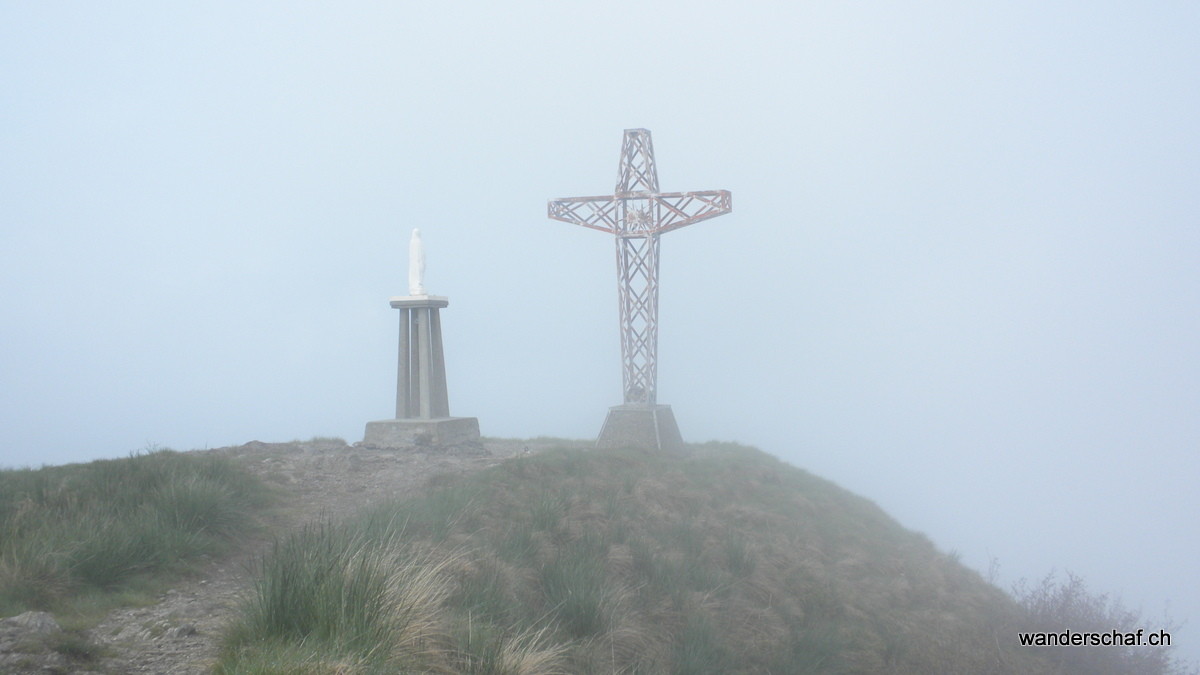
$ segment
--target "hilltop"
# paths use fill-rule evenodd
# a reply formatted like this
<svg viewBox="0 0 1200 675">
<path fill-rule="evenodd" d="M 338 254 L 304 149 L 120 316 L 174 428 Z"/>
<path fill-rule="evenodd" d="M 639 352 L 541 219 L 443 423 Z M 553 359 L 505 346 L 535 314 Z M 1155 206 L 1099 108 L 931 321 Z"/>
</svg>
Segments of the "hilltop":
<svg viewBox="0 0 1200 675">
<path fill-rule="evenodd" d="M 1064 673 L 1052 653 L 1016 646 L 1015 630 L 1032 628 L 1014 599 L 895 521 L 871 502 L 750 447 L 717 443 L 694 445 L 682 456 L 588 449 L 589 443 L 542 439 L 523 441 L 485 439 L 483 445 L 440 452 L 430 448 L 375 450 L 349 446 L 337 438 L 278 444 L 257 443 L 187 454 L 226 459 L 271 488 L 275 504 L 222 552 L 206 557 L 141 606 L 118 608 L 43 654 L 0 654 L 30 673 L 46 666 L 101 673 L 238 673 L 472 672 L 479 673 Z"/>
<path fill-rule="evenodd" d="M 361 560 L 379 550 L 373 542 L 403 541 L 392 553 L 422 569 L 437 567 L 448 583 L 427 605 L 404 599 L 405 622 L 419 614 L 423 640 L 446 643 L 424 654 L 404 626 L 386 629 L 380 641 L 393 645 L 410 641 L 412 649 L 375 661 L 379 645 L 353 646 L 362 625 L 388 624 L 393 619 L 349 614 L 328 624 L 326 616 L 292 622 L 309 608 L 296 606 L 290 596 L 312 597 L 323 584 L 302 565 L 267 565 L 263 590 L 226 653 L 227 672 L 257 672 L 261 664 L 287 657 L 326 673 L 351 664 L 366 673 L 402 665 L 415 670 L 443 668 L 448 672 L 688 673 L 824 673 L 1055 672 L 1034 653 L 1016 647 L 1011 637 L 1019 611 L 1010 598 L 920 536 L 904 529 L 871 502 L 754 449 L 730 444 L 707 444 L 681 457 L 640 452 L 557 449 L 519 457 L 471 475 L 443 479 L 420 496 L 381 506 L 335 531 L 305 531 L 285 544 L 276 557 L 290 562 L 312 550 L 354 550 L 349 557 L 321 557 L 306 565 L 343 570 L 338 585 L 365 586 Z M 296 648 L 281 658 L 280 640 Z"/>
</svg>

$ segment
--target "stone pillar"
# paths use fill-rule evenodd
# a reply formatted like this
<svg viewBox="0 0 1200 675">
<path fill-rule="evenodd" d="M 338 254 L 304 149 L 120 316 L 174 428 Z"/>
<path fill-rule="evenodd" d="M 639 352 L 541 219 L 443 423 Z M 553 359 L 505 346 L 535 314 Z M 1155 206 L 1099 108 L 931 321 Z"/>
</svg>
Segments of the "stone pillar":
<svg viewBox="0 0 1200 675">
<path fill-rule="evenodd" d="M 399 296 L 390 300 L 391 307 L 400 310 L 396 406 L 396 419 L 371 422 L 367 424 L 363 445 L 368 447 L 395 448 L 426 445 L 433 446 L 446 446 L 476 443 L 480 437 L 477 418 L 451 417 L 449 413 L 448 396 L 440 316 L 440 309 L 448 307 L 448 299 L 440 296 Z"/>
<path fill-rule="evenodd" d="M 449 411 L 439 309 L 448 306 L 448 300 L 442 296 L 392 298 L 390 305 L 400 311 L 400 338 L 399 343 L 396 412 L 397 419 L 419 418 L 426 419 L 449 416 Z"/>
</svg>

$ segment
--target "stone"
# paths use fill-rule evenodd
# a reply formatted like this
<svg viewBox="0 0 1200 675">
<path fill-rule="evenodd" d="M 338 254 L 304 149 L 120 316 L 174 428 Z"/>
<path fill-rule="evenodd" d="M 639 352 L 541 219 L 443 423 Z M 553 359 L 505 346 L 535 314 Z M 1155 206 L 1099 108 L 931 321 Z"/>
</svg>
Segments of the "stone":
<svg viewBox="0 0 1200 675">
<path fill-rule="evenodd" d="M 396 419 L 436 419 L 450 416 L 441 329 L 440 310 L 448 305 L 448 300 L 440 296 L 391 298 L 390 305 L 400 311 L 400 325 L 397 382 Z"/>
<path fill-rule="evenodd" d="M 611 407 L 597 441 L 597 448 L 619 448 L 628 447 L 677 453 L 683 452 L 684 444 L 676 421 L 669 405 L 657 404 L 648 405 L 634 404 Z"/>
<path fill-rule="evenodd" d="M 171 628 L 166 631 L 167 638 L 178 639 L 197 635 L 199 631 L 193 624 L 185 623 Z"/>
<path fill-rule="evenodd" d="M 61 628 L 57 622 L 48 612 L 30 611 L 16 616 L 0 620 L 0 672 L 65 672 L 66 660 L 62 655 L 53 652 L 47 645 L 47 639 L 61 632 Z"/>
<path fill-rule="evenodd" d="M 468 444 L 478 442 L 480 436 L 478 419 L 473 417 L 445 417 L 426 419 L 399 419 L 375 421 L 367 423 L 362 447 L 381 449 L 392 449 L 416 447 L 442 447 Z"/>
<path fill-rule="evenodd" d="M 60 632 L 61 628 L 50 613 L 38 611 L 29 611 L 0 621 L 0 630 L 20 632 L 29 635 L 45 635 Z"/>
</svg>

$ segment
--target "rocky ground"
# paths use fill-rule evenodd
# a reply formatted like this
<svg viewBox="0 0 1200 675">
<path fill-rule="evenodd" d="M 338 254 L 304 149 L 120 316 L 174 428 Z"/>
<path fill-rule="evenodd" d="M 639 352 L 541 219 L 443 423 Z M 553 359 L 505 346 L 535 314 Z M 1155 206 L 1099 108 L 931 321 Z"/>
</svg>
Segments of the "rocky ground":
<svg viewBox="0 0 1200 675">
<path fill-rule="evenodd" d="M 282 492 L 282 506 L 269 516 L 263 535 L 239 542 L 231 554 L 205 563 L 201 572 L 164 593 L 155 605 L 115 610 L 87 634 L 91 643 L 102 647 L 102 657 L 87 671 L 81 671 L 65 656 L 52 619 L 37 612 L 0 622 L 0 672 L 12 673 L 197 674 L 209 672 L 216 656 L 222 629 L 251 585 L 253 561 L 268 549 L 275 536 L 310 522 L 340 518 L 374 503 L 402 496 L 424 485 L 433 476 L 446 473 L 466 473 L 492 466 L 512 456 L 564 444 L 560 441 L 534 439 L 529 441 L 486 439 L 479 445 L 440 449 L 421 447 L 384 450 L 350 446 L 337 439 L 284 443 L 251 442 L 244 445 L 207 451 L 231 456 Z M 59 650 L 41 648 L 58 640 Z"/>
</svg>

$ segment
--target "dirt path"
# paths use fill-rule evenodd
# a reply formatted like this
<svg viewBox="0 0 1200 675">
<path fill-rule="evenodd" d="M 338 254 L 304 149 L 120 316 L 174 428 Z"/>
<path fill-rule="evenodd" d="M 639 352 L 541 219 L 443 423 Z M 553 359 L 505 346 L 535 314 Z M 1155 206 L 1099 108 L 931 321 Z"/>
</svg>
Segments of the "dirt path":
<svg viewBox="0 0 1200 675">
<path fill-rule="evenodd" d="M 271 519 L 268 534 L 241 544 L 233 554 L 210 562 L 200 575 L 166 592 L 155 606 L 114 610 L 89 634 L 94 642 L 104 645 L 109 654 L 96 668 L 104 673 L 208 674 L 218 652 L 221 633 L 253 579 L 249 570 L 254 559 L 267 550 L 275 536 L 313 521 L 340 518 L 372 504 L 404 495 L 424 485 L 431 476 L 446 473 L 468 473 L 490 466 L 528 450 L 532 452 L 561 442 L 486 440 L 483 451 L 376 450 L 347 446 L 342 441 L 315 441 L 281 444 L 249 443 L 245 445 L 208 451 L 235 457 L 267 482 L 283 489 L 284 505 Z"/>
</svg>

